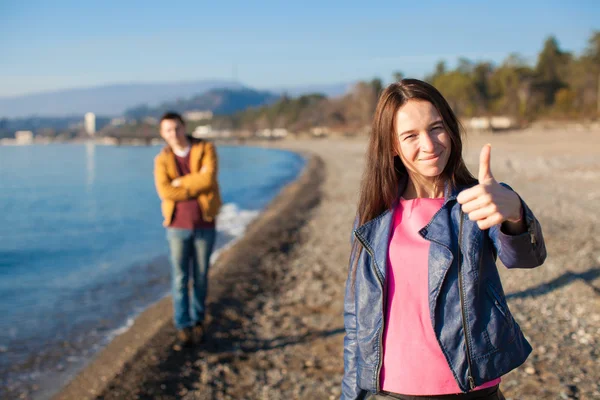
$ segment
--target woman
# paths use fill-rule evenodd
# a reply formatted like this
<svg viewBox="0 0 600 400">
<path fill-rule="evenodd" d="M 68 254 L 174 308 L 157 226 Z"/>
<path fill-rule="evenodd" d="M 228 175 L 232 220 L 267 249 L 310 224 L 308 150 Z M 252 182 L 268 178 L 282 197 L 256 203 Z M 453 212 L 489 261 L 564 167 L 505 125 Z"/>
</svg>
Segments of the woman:
<svg viewBox="0 0 600 400">
<path fill-rule="evenodd" d="M 540 226 L 530 209 L 510 187 L 495 181 L 490 169 L 490 145 L 484 146 L 481 152 L 478 180 L 469 173 L 462 158 L 462 146 L 459 122 L 445 99 L 433 86 L 419 80 L 405 79 L 389 86 L 381 95 L 374 118 L 359 203 L 345 297 L 344 377 L 342 399 L 504 399 L 499 388 L 500 377 L 522 364 L 532 350 L 508 309 L 495 262 L 497 255 L 507 268 L 534 268 L 544 263 L 546 252 Z"/>
</svg>

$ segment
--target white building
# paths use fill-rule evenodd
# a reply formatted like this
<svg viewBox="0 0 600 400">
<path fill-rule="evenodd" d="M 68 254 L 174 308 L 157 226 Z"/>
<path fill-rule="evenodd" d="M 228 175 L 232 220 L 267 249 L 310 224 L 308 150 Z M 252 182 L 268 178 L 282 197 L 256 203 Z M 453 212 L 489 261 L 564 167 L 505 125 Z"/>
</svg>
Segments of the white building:
<svg viewBox="0 0 600 400">
<path fill-rule="evenodd" d="M 194 111 L 189 111 L 185 112 L 183 116 L 185 121 L 195 121 L 208 120 L 212 119 L 213 115 L 212 111 L 206 111 L 196 110 Z"/>
<path fill-rule="evenodd" d="M 89 112 L 85 114 L 84 119 L 84 126 L 85 130 L 88 135 L 92 136 L 95 134 L 96 130 L 96 117 L 94 113 L 90 112 Z"/>
<path fill-rule="evenodd" d="M 158 123 L 158 119 L 153 117 L 148 116 L 143 118 L 142 121 L 143 122 L 150 125 L 157 125 Z"/>
<path fill-rule="evenodd" d="M 117 117 L 119 118 L 115 118 L 111 119 L 110 124 L 112 126 L 119 126 L 123 125 L 127 122 L 125 118 L 123 117 Z"/>
<path fill-rule="evenodd" d="M 284 138 L 289 134 L 288 130 L 284 128 L 277 128 L 273 129 L 263 129 L 259 130 L 256 132 L 256 136 L 264 138 L 278 138 L 276 139 Z"/>
<path fill-rule="evenodd" d="M 198 138 L 205 138 L 212 137 L 213 132 L 212 129 L 211 125 L 202 125 L 196 127 L 192 134 L 193 137 Z"/>
<path fill-rule="evenodd" d="M 19 145 L 24 145 L 33 143 L 33 132 L 31 131 L 16 131 L 15 134 L 15 143 Z"/>
<path fill-rule="evenodd" d="M 506 116 L 493 116 L 491 117 L 474 117 L 467 120 L 467 126 L 474 130 L 500 130 L 513 129 L 518 127 L 517 121 L 513 118 Z"/>
</svg>

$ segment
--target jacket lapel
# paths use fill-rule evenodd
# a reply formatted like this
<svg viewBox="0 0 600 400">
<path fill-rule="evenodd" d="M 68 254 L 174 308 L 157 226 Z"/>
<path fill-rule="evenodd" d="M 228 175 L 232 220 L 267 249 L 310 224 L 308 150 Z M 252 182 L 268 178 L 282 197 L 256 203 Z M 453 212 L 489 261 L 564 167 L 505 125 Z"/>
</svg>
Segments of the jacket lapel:
<svg viewBox="0 0 600 400">
<path fill-rule="evenodd" d="M 175 155 L 172 150 L 168 147 L 164 147 L 166 148 L 164 149 L 166 162 L 167 174 L 169 177 L 173 179 L 179 176 L 179 173 L 176 162 Z"/>
<path fill-rule="evenodd" d="M 446 274 L 450 268 L 454 259 L 453 250 L 456 246 L 456 241 L 452 232 L 452 217 L 451 219 L 452 209 L 451 205 L 447 201 L 435 215 L 427 226 L 420 230 L 421 236 L 432 243 L 429 251 L 428 274 L 428 284 L 430 299 L 435 299 Z"/>
<path fill-rule="evenodd" d="M 191 143 L 190 158 L 190 168 L 192 173 L 200 171 L 201 167 L 200 163 L 204 149 L 205 142 Z"/>
<path fill-rule="evenodd" d="M 356 229 L 355 233 L 373 254 L 376 266 L 385 283 L 386 276 L 388 245 L 392 224 L 393 214 L 393 209 L 386 211 L 375 219 L 370 221 Z"/>
<path fill-rule="evenodd" d="M 387 269 L 387 265 L 389 240 L 393 223 L 393 219 L 394 211 L 398 204 L 397 199 L 391 208 L 372 220 L 359 227 L 355 230 L 355 234 L 363 239 L 366 245 L 370 247 L 375 259 L 375 263 L 385 282 Z M 404 191 L 408 180 L 407 175 L 402 175 L 398 183 L 398 193 L 397 198 L 398 200 Z"/>
<path fill-rule="evenodd" d="M 423 238 L 431 242 L 431 247 L 429 252 L 428 273 L 428 279 L 429 301 L 431 316 L 434 315 L 435 307 L 442 284 L 455 258 L 454 256 L 457 252 L 458 239 L 454 227 L 457 225 L 452 221 L 458 221 L 460 217 L 460 206 L 457 207 L 456 198 L 459 190 L 450 188 L 447 184 L 445 191 L 445 201 L 442 207 L 434 216 L 428 225 L 419 231 Z"/>
<path fill-rule="evenodd" d="M 419 231 L 420 235 L 431 243 L 432 248 L 430 249 L 428 275 L 430 300 L 437 298 L 440 287 L 446 275 L 452 264 L 457 244 L 457 239 L 453 228 L 453 220 L 458 220 L 460 211 L 458 207 L 454 207 L 459 190 L 453 189 L 447 184 L 445 188 L 445 200 L 443 206 L 434 216 L 428 225 Z M 381 275 L 385 278 L 386 274 L 389 240 L 392 226 L 394 210 L 397 205 L 396 202 L 392 208 L 386 211 L 374 219 L 357 228 L 355 232 L 370 249 L 373 253 L 376 265 Z M 399 196 L 403 193 L 407 179 L 402 177 L 399 183 Z M 435 302 L 430 301 L 430 306 L 434 306 Z"/>
</svg>

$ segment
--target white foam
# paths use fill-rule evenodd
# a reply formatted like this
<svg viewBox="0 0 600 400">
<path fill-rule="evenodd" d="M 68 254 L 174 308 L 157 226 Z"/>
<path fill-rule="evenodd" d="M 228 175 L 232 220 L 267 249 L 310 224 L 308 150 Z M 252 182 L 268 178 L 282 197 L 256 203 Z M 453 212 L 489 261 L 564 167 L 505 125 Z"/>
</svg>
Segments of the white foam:
<svg viewBox="0 0 600 400">
<path fill-rule="evenodd" d="M 118 336 L 124 333 L 129 330 L 134 323 L 135 317 L 136 316 L 140 314 L 136 312 L 136 315 L 131 317 L 127 319 L 126 323 L 120 327 L 109 332 L 105 339 L 105 342 L 109 342 L 117 336 Z"/>
<path fill-rule="evenodd" d="M 236 238 L 240 237 L 244 234 L 247 227 L 250 222 L 259 215 L 260 211 L 258 210 L 246 210 L 240 209 L 235 203 L 228 203 L 223 205 L 217 218 L 217 227 L 218 231 L 225 233 Z"/>
</svg>

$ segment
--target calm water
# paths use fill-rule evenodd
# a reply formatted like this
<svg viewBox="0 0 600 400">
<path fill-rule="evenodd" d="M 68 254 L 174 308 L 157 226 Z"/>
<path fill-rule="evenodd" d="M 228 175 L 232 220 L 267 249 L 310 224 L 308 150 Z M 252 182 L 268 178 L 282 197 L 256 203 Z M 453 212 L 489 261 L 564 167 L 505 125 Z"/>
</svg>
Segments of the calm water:
<svg viewBox="0 0 600 400">
<path fill-rule="evenodd" d="M 1 386 L 13 392 L 34 383 L 43 387 L 61 384 L 96 351 L 130 323 L 133 316 L 169 292 L 169 272 L 166 256 L 167 250 L 159 202 L 153 184 L 153 159 L 160 147 L 108 147 L 89 144 L 12 147 L 0 147 L 0 210 L 3 216 L 0 227 L 0 376 Z M 297 176 L 304 164 L 302 157 L 289 152 L 256 148 L 218 146 L 220 162 L 219 178 L 225 204 L 218 221 L 218 248 L 241 235 L 249 222 L 283 187 Z"/>
</svg>

